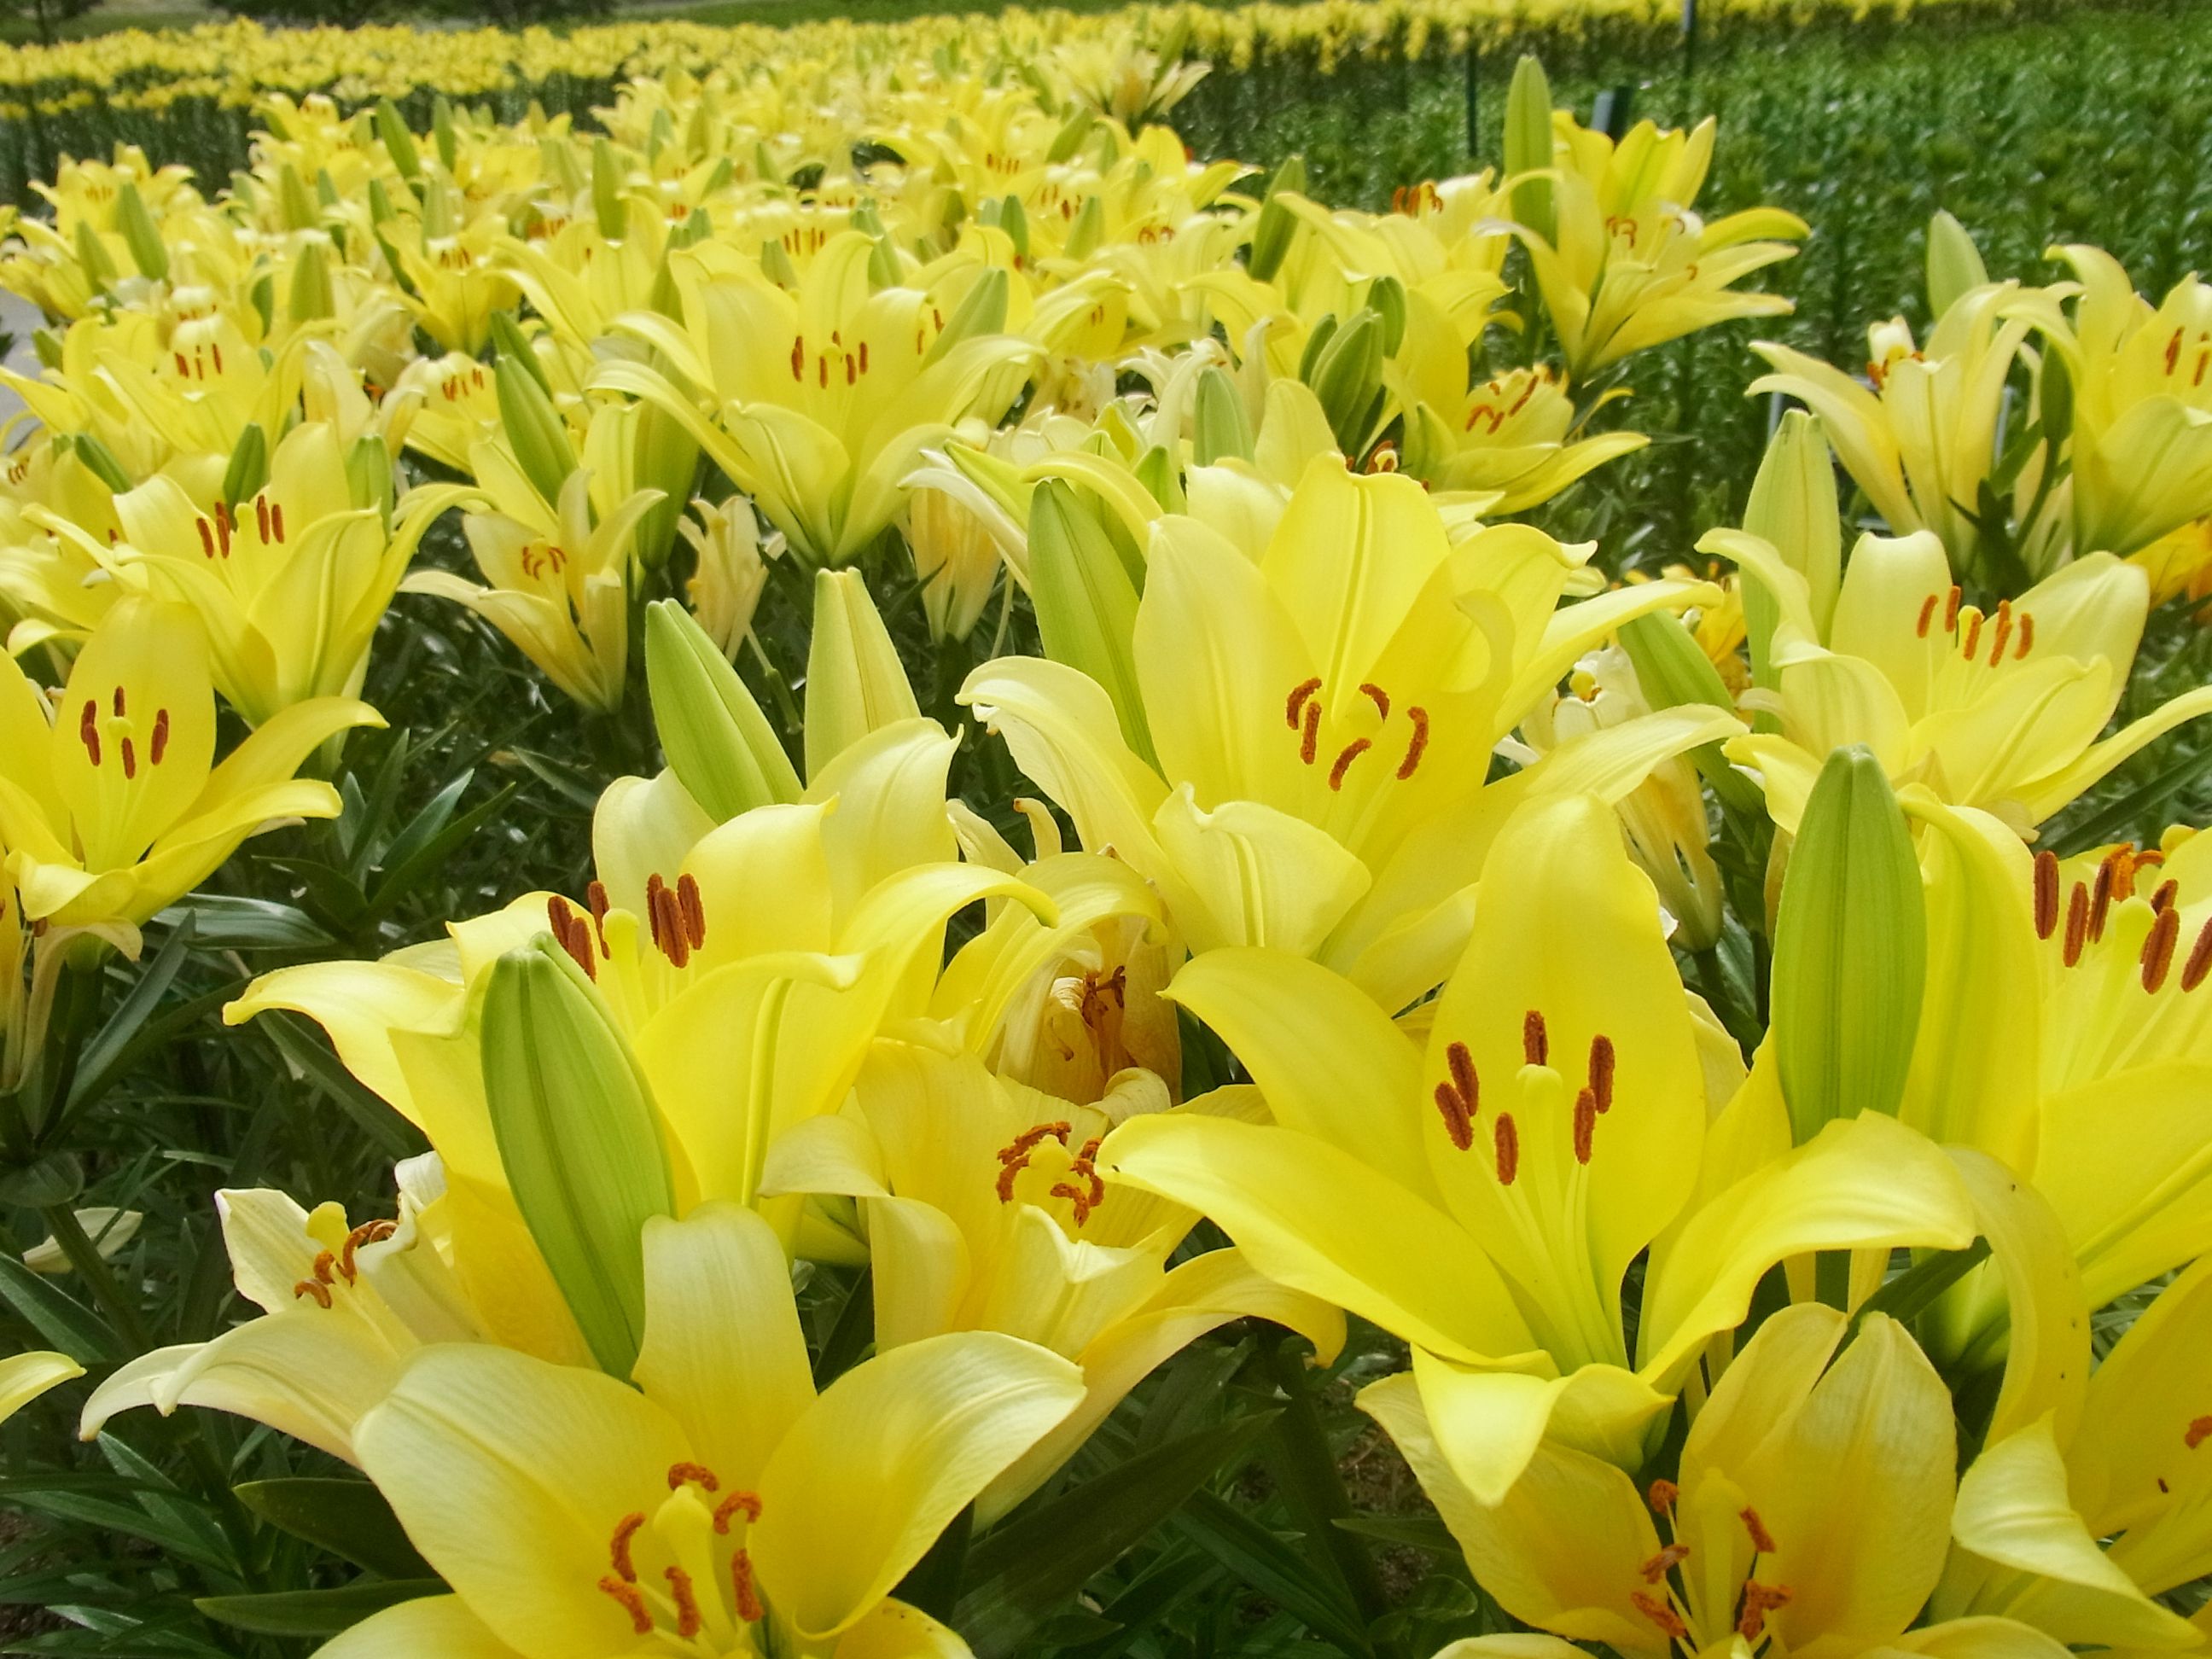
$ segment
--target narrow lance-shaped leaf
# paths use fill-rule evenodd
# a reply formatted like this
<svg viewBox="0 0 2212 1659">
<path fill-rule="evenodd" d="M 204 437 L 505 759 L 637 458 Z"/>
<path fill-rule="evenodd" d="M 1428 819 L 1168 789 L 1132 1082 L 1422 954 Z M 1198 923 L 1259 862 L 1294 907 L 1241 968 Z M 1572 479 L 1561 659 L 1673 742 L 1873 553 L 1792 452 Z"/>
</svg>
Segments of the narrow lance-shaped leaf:
<svg viewBox="0 0 2212 1659">
<path fill-rule="evenodd" d="M 1291 245 L 1299 222 L 1289 208 L 1273 198 L 1285 191 L 1303 194 L 1307 187 L 1307 173 L 1303 156 L 1294 155 L 1283 161 L 1268 181 L 1262 208 L 1251 240 L 1248 269 L 1253 278 L 1264 282 L 1273 279 Z"/>
<path fill-rule="evenodd" d="M 1809 1140 L 1827 1122 L 1870 1111 L 1895 1115 L 1902 1096 L 1917 1034 L 1926 964 L 1926 920 L 1919 868 L 1908 830 L 1880 763 L 1863 745 L 1832 752 L 1808 799 L 1785 875 L 1775 929 L 1771 1030 L 1781 1085 L 1797 1144 Z"/>
<path fill-rule="evenodd" d="M 651 1099 L 637 1064 L 580 968 L 545 936 L 506 953 L 493 969 L 483 1013 L 482 1060 L 489 1114 L 510 1188 L 528 1228 L 598 1362 L 612 1376 L 627 1377 L 635 1361 L 645 1320 L 641 1230 L 648 1218 L 674 1214 L 673 1182 Z"/>
</svg>

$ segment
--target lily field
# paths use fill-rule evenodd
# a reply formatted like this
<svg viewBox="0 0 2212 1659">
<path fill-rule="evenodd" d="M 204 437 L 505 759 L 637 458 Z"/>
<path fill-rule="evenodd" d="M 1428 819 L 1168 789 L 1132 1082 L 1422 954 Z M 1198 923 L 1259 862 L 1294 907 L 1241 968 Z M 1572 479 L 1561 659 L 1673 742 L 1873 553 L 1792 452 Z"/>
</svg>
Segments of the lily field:
<svg viewBox="0 0 2212 1659">
<path fill-rule="evenodd" d="M 201 27 L 0 49 L 0 287 L 18 324 L 0 394 L 0 1654 L 259 1659 L 2055 1659 L 2190 1654 L 2212 1630 L 2212 9 L 2014 0 L 1374 0 L 944 15 L 772 0 L 734 20 L 642 17 L 555 30 Z"/>
</svg>

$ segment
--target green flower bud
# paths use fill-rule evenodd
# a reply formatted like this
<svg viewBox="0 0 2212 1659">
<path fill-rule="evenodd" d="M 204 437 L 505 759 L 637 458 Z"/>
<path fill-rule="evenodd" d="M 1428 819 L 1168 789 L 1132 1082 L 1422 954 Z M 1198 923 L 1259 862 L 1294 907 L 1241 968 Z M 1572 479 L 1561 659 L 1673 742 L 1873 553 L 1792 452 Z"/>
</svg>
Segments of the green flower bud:
<svg viewBox="0 0 2212 1659">
<path fill-rule="evenodd" d="M 1920 1015 L 1927 955 L 1926 918 L 1920 871 L 1910 834 L 1881 763 L 1865 746 L 1832 752 L 1808 799 L 1784 876 L 1775 927 L 1771 1034 L 1795 1141 L 1802 1145 L 1830 1121 L 1869 1111 L 1896 1114 L 1907 1078 Z"/>
<path fill-rule="evenodd" d="M 556 921 L 565 916 L 580 949 L 574 957 L 548 938 L 507 952 L 493 968 L 482 1012 L 481 1056 L 489 1115 L 507 1182 L 527 1227 L 600 1366 L 611 1375 L 626 1378 L 635 1364 L 645 1321 L 641 1229 L 654 1216 L 672 1216 L 675 1207 L 672 1170 L 650 1093 L 637 1064 L 580 963 L 596 959 L 590 921 L 556 898 Z"/>
<path fill-rule="evenodd" d="M 1131 575 L 1105 530 L 1068 484 L 1050 478 L 1038 483 L 1031 494 L 1029 529 L 1030 589 L 1046 656 L 1085 672 L 1105 690 L 1114 704 L 1124 737 L 1136 753 L 1149 759 L 1152 751 L 1134 669 L 1133 641 L 1139 596 Z"/>
<path fill-rule="evenodd" d="M 769 721 L 733 668 L 703 629 L 674 600 L 662 600 L 647 606 L 645 633 L 648 690 L 661 745 L 672 769 L 701 807 L 717 821 L 726 821 L 757 805 L 796 802 L 802 793 L 799 778 Z"/>
<path fill-rule="evenodd" d="M 1194 423 L 1194 460 L 1200 465 L 1211 465 L 1226 458 L 1252 461 L 1255 453 L 1255 438 L 1242 397 L 1226 372 L 1216 366 L 1201 372 L 1196 389 Z"/>
<path fill-rule="evenodd" d="M 122 185 L 117 201 L 117 227 L 142 275 L 157 280 L 166 277 L 169 268 L 168 252 L 159 230 L 135 185 L 126 179 Z"/>
</svg>

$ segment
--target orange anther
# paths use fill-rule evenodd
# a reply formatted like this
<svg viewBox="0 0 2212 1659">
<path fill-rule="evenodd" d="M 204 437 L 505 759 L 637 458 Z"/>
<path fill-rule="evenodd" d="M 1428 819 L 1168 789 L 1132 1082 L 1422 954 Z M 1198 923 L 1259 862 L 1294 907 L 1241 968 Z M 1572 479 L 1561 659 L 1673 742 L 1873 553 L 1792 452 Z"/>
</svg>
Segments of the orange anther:
<svg viewBox="0 0 2212 1659">
<path fill-rule="evenodd" d="M 719 1490 L 719 1478 L 703 1465 L 692 1462 L 678 1462 L 669 1468 L 666 1477 L 667 1485 L 672 1492 L 688 1484 L 696 1484 L 710 1494 Z"/>
<path fill-rule="evenodd" d="M 599 1589 L 620 1604 L 629 1615 L 634 1633 L 641 1636 L 651 1633 L 655 1626 L 642 1594 L 635 1585 L 609 1574 L 598 1582 Z"/>
<path fill-rule="evenodd" d="M 307 1279 L 297 1282 L 293 1288 L 295 1300 L 303 1296 L 311 1297 L 321 1307 L 328 1310 L 333 1304 L 331 1287 L 326 1284 L 316 1279 Z"/>
<path fill-rule="evenodd" d="M 685 936 L 691 949 L 696 950 L 702 946 L 705 935 L 705 921 L 700 890 L 696 878 L 688 872 L 679 876 L 676 890 L 678 908 Z"/>
<path fill-rule="evenodd" d="M 2037 854 L 2033 863 L 2035 925 L 2039 938 L 2047 940 L 2055 931 L 2058 921 L 2060 873 L 2057 857 L 2046 848 Z"/>
<path fill-rule="evenodd" d="M 1479 1080 L 1468 1048 L 1465 1042 L 1455 1041 L 1447 1046 L 1446 1059 L 1454 1087 L 1470 1111 L 1476 1109 L 1479 1101 Z"/>
<path fill-rule="evenodd" d="M 1377 709 L 1378 718 L 1388 720 L 1390 707 L 1390 700 L 1386 691 L 1372 683 L 1362 683 L 1358 688 L 1359 691 L 1369 697 Z"/>
<path fill-rule="evenodd" d="M 1332 791 L 1340 791 L 1346 773 L 1350 766 L 1358 757 L 1372 746 L 1370 739 L 1359 737 L 1346 746 L 1337 757 L 1328 775 L 1328 785 Z"/>
<path fill-rule="evenodd" d="M 1926 638 L 1932 625 L 1935 610 L 1939 596 L 1931 592 L 1925 599 L 1919 613 L 1917 629 L 1917 636 Z"/>
<path fill-rule="evenodd" d="M 1944 617 L 1944 629 L 1947 633 L 1954 631 L 1963 595 L 1960 586 L 1954 586 L 1949 591 L 1947 599 Z"/>
<path fill-rule="evenodd" d="M 677 1605 L 678 1636 L 686 1639 L 696 1638 L 702 1628 L 703 1621 L 690 1578 L 682 1567 L 672 1565 L 664 1569 L 664 1577 L 669 1583 Z"/>
<path fill-rule="evenodd" d="M 1517 1130 L 1511 1115 L 1501 1113 L 1496 1118 L 1493 1127 L 1494 1151 L 1498 1181 L 1501 1186 L 1511 1186 L 1517 1174 L 1518 1152 Z"/>
<path fill-rule="evenodd" d="M 2178 879 L 2169 878 L 2160 884 L 2153 895 L 2151 903 L 2154 911 L 2162 911 L 2172 908 L 2178 898 Z"/>
<path fill-rule="evenodd" d="M 1595 1109 L 1600 1116 L 1609 1112 L 1613 1101 L 1616 1059 L 1614 1045 L 1609 1036 L 1599 1033 L 1592 1037 L 1589 1065 L 1589 1087 L 1595 1099 Z"/>
<path fill-rule="evenodd" d="M 1595 1092 L 1587 1087 L 1578 1092 L 1573 1115 L 1573 1142 L 1575 1156 L 1578 1164 L 1587 1165 L 1590 1162 L 1594 1144 L 1594 1129 L 1597 1114 Z"/>
<path fill-rule="evenodd" d="M 1525 1064 L 1541 1066 L 1548 1062 L 1548 1036 L 1545 1019 L 1540 1011 L 1530 1009 L 1524 1015 L 1522 1036 Z"/>
<path fill-rule="evenodd" d="M 2087 888 L 2078 881 L 2074 884 L 2069 896 L 2065 933 L 2063 944 L 2063 960 L 2065 966 L 2071 968 L 2079 962 L 2087 939 L 2089 901 Z"/>
<path fill-rule="evenodd" d="M 2212 969 L 2212 918 L 2209 918 L 2201 927 L 2185 964 L 2180 981 L 2184 992 L 2193 991 Z"/>
<path fill-rule="evenodd" d="M 1777 1547 L 1765 1528 L 1755 1508 L 1747 1507 L 1740 1512 L 1740 1516 L 1749 1535 L 1755 1551 L 1761 1553 L 1774 1553 Z"/>
<path fill-rule="evenodd" d="M 1692 1551 L 1686 1544 L 1669 1543 L 1640 1565 L 1638 1572 L 1647 1584 L 1656 1584 L 1675 1566 L 1688 1558 Z"/>
<path fill-rule="evenodd" d="M 1471 1148 L 1473 1138 L 1472 1110 L 1467 1100 L 1450 1082 L 1440 1082 L 1435 1085 L 1433 1098 L 1444 1123 L 1449 1136 L 1455 1149 L 1463 1152 Z"/>
<path fill-rule="evenodd" d="M 2109 857 L 2099 864 L 2090 904 L 2090 912 L 2087 923 L 2087 935 L 2092 943 L 2101 940 L 2113 895 L 2114 866 L 2112 859 Z"/>
<path fill-rule="evenodd" d="M 170 731 L 170 714 L 165 708 L 157 710 L 149 743 L 149 762 L 158 767 L 164 759 Z"/>
<path fill-rule="evenodd" d="M 631 1552 L 632 1542 L 636 1533 L 645 1526 L 647 1518 L 643 1513 L 633 1511 L 624 1516 L 616 1523 L 610 1542 L 610 1557 L 616 1573 L 624 1583 L 635 1583 L 637 1578 Z"/>
<path fill-rule="evenodd" d="M 1407 751 L 1395 774 L 1400 781 L 1410 778 L 1419 764 L 1429 739 L 1429 717 L 1426 710 L 1419 706 L 1412 706 L 1406 711 L 1413 732 Z"/>
<path fill-rule="evenodd" d="M 2187 1449 L 2194 1450 L 2208 1438 L 2212 1438 L 2212 1416 L 2203 1416 L 2193 1419 L 2185 1432 L 2185 1443 Z"/>
<path fill-rule="evenodd" d="M 2140 957 L 2141 982 L 2145 992 L 2154 994 L 2161 988 L 2172 963 L 2179 927 L 2179 916 L 2174 909 L 2160 909 L 2144 943 Z"/>
<path fill-rule="evenodd" d="M 714 1511 L 714 1524 L 716 1534 L 727 1534 L 735 1514 L 742 1512 L 750 1522 L 758 1521 L 762 1513 L 762 1501 L 756 1492 L 736 1489 L 724 1498 Z"/>
<path fill-rule="evenodd" d="M 1321 708 L 1318 702 L 1310 702 L 1305 705 L 1303 720 L 1303 732 L 1299 757 L 1304 764 L 1313 764 L 1316 757 Z"/>
<path fill-rule="evenodd" d="M 1673 1640 L 1686 1639 L 1687 1628 L 1680 1616 L 1669 1606 L 1641 1591 L 1632 1592 L 1629 1599 L 1634 1607 Z"/>
<path fill-rule="evenodd" d="M 755 1585 L 752 1568 L 748 1552 L 741 1548 L 733 1553 L 731 1564 L 733 1596 L 736 1610 L 740 1620 L 747 1623 L 757 1623 L 764 1615 L 764 1608 Z"/>
</svg>

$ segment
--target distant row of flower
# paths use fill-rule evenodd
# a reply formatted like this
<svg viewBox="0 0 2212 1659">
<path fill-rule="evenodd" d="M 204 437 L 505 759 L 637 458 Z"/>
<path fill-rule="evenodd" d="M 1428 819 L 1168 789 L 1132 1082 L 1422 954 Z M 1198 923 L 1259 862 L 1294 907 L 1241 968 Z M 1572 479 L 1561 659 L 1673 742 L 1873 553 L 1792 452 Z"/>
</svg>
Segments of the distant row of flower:
<svg viewBox="0 0 2212 1659">
<path fill-rule="evenodd" d="M 183 31 L 125 31 L 50 46 L 0 47 L 0 120 L 65 112 L 100 100 L 125 109 L 159 110 L 196 98 L 245 108 L 260 94 L 327 90 L 350 102 L 434 88 L 457 98 L 534 88 L 562 77 L 591 82 L 750 64 L 760 74 L 804 65 L 825 75 L 948 50 L 981 64 L 1021 58 L 1059 42 L 1121 39 L 1134 31 L 1233 68 L 1280 53 L 1312 54 L 1323 67 L 1379 53 L 1419 59 L 1439 50 L 1514 49 L 1603 29 L 1675 31 L 1684 13 L 1675 0 L 1310 0 L 1310 3 L 1155 6 L 1088 15 L 1052 10 L 1014 11 L 997 19 L 932 15 L 890 25 L 832 21 L 781 29 L 754 25 L 713 27 L 674 21 L 635 21 L 559 32 L 540 27 L 422 33 L 405 27 L 270 31 L 245 20 Z M 1713 21 L 1814 21 L 1939 12 L 2031 10 L 2037 0 L 1707 0 Z"/>
</svg>

